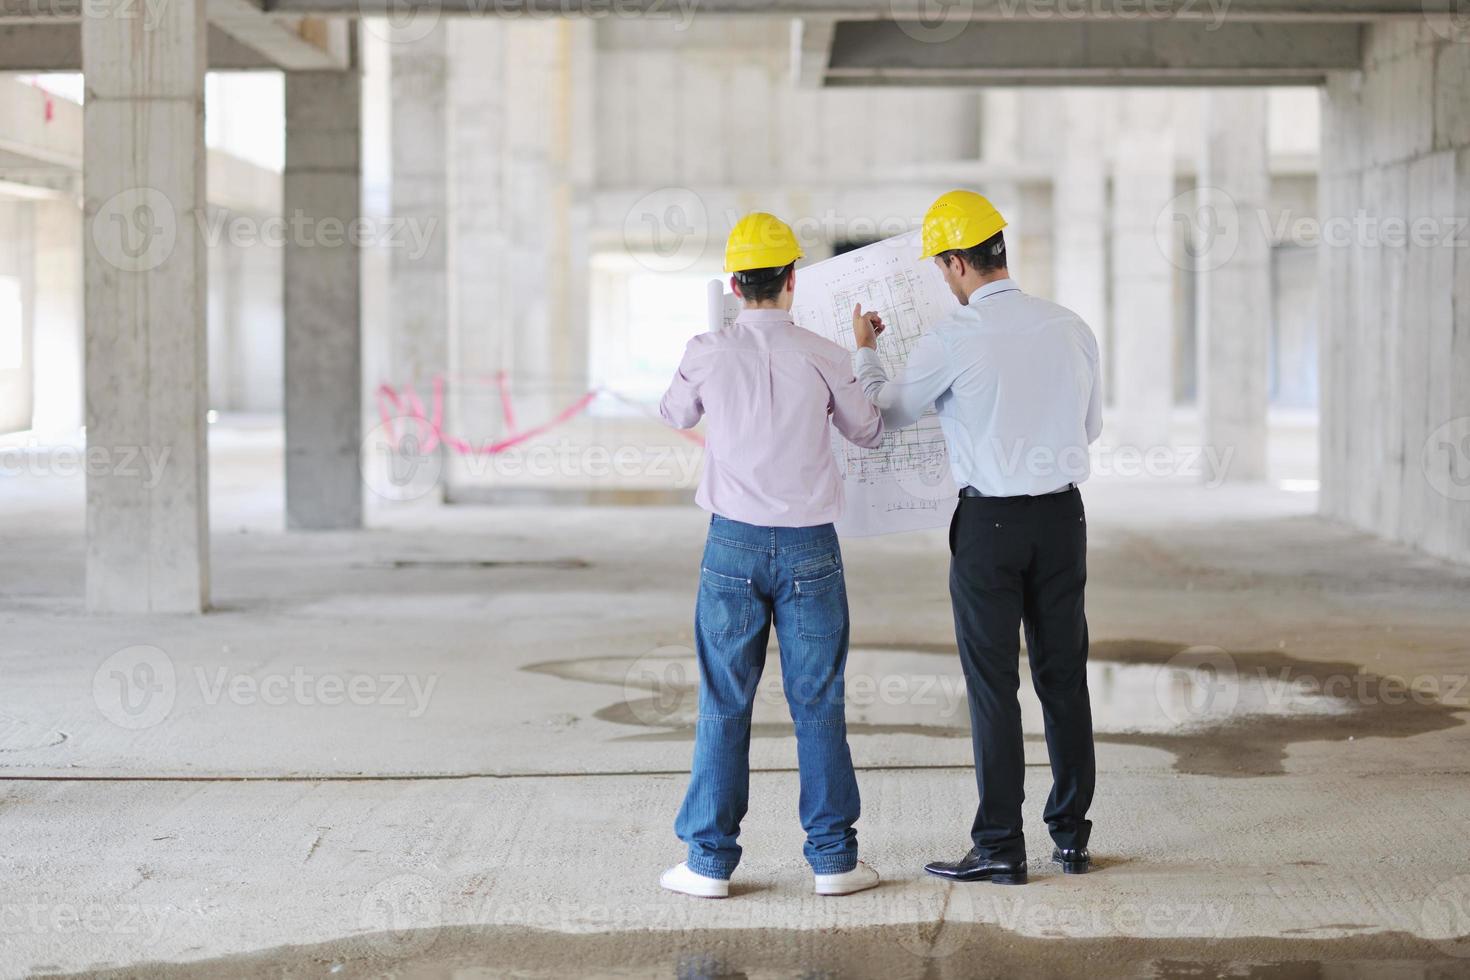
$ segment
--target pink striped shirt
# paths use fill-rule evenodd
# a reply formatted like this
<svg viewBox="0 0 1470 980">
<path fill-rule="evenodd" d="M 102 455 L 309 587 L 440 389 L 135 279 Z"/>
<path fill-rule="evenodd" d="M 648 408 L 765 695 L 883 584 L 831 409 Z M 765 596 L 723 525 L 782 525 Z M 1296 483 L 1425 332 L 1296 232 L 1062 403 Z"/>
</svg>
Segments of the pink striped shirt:
<svg viewBox="0 0 1470 980">
<path fill-rule="evenodd" d="M 680 366 L 659 407 L 662 418 L 677 428 L 690 428 L 707 415 L 704 471 L 695 500 L 702 508 L 728 518 L 760 526 L 803 527 L 835 522 L 843 506 L 842 481 L 832 453 L 829 420 L 848 441 L 869 449 L 881 443 L 882 417 L 857 383 L 847 350 L 796 325 L 786 310 L 744 310 L 731 327 L 694 336 L 688 344 Z"/>
</svg>

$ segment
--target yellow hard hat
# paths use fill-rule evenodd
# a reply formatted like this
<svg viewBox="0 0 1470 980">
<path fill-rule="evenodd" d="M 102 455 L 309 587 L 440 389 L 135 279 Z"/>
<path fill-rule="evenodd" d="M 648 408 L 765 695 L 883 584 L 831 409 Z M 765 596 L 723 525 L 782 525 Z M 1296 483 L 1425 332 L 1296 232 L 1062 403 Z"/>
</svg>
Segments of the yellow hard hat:
<svg viewBox="0 0 1470 980">
<path fill-rule="evenodd" d="M 954 190 L 942 195 L 932 204 L 924 216 L 921 234 L 922 249 L 921 260 L 930 258 L 948 250 L 971 248 L 992 237 L 1006 227 L 1006 221 L 988 199 L 974 191 Z"/>
<path fill-rule="evenodd" d="M 746 215 L 737 222 L 727 239 L 724 270 L 731 273 L 759 269 L 784 267 L 803 257 L 803 253 L 791 228 L 785 223 L 769 213 L 757 211 Z"/>
</svg>

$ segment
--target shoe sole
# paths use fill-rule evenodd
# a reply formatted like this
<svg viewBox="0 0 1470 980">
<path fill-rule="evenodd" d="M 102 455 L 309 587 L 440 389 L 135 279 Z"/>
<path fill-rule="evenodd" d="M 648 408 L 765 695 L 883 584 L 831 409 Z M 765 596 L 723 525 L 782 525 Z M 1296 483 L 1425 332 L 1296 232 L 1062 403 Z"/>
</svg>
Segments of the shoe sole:
<svg viewBox="0 0 1470 980">
<path fill-rule="evenodd" d="M 994 873 L 982 875 L 965 876 L 947 875 L 925 869 L 927 873 L 945 880 L 967 883 L 980 882 L 988 882 L 1001 885 L 1025 885 L 1028 881 L 1028 876 L 1025 871 L 1017 874 L 1005 873 Z"/>
<path fill-rule="evenodd" d="M 882 882 L 880 881 L 874 881 L 874 882 L 856 887 L 828 890 L 821 886 L 815 886 L 814 893 L 819 896 L 828 897 L 837 897 L 854 894 L 875 888 Z"/>
<path fill-rule="evenodd" d="M 703 893 L 685 890 L 665 885 L 660 885 L 663 889 L 674 893 L 696 898 L 717 900 L 728 898 L 728 893 Z"/>
<path fill-rule="evenodd" d="M 691 897 L 709 899 L 723 899 L 728 897 L 728 888 L 723 891 L 715 891 L 703 892 L 684 889 L 672 886 L 660 880 L 660 887 L 675 894 L 681 894 Z"/>
<path fill-rule="evenodd" d="M 1060 865 L 1064 874 L 1073 875 L 1087 874 L 1090 869 L 1090 861 L 1074 862 L 1063 861 L 1059 859 L 1053 858 L 1053 863 Z"/>
</svg>

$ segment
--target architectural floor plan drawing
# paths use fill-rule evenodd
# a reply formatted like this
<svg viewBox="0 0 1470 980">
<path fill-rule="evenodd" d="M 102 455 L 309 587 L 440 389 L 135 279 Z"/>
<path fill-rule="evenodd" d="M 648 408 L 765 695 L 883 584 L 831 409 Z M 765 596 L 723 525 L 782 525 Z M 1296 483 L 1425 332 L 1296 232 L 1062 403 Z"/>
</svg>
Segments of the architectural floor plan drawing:
<svg viewBox="0 0 1470 980">
<path fill-rule="evenodd" d="M 792 313 L 797 324 L 830 339 L 847 350 L 855 351 L 850 318 L 855 303 L 882 316 L 886 328 L 878 344 L 879 356 L 889 376 L 896 377 L 921 334 L 958 306 L 933 264 L 919 261 L 918 233 L 914 232 L 891 238 L 799 269 Z M 846 507 L 837 529 L 844 534 L 869 535 L 946 526 L 956 503 L 957 489 L 953 481 L 938 418 L 931 410 L 914 425 L 887 432 L 881 445 L 872 451 L 855 447 L 833 432 L 833 451 L 844 479 Z M 740 306 L 737 298 L 726 293 L 721 325 L 732 321 Z"/>
</svg>

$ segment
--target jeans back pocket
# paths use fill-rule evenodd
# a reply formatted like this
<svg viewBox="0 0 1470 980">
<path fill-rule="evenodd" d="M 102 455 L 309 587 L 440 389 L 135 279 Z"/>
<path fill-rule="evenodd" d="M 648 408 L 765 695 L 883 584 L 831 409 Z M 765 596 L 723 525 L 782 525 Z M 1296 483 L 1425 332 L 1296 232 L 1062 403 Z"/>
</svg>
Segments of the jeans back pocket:
<svg viewBox="0 0 1470 980">
<path fill-rule="evenodd" d="M 728 575 L 703 567 L 697 605 L 696 618 L 699 629 L 713 635 L 734 635 L 746 633 L 750 627 L 752 599 L 752 585 L 750 579 Z"/>
<path fill-rule="evenodd" d="M 795 591 L 798 635 L 805 639 L 829 639 L 840 635 L 846 627 L 848 618 L 842 567 L 835 563 L 822 569 L 809 572 L 798 571 L 793 577 Z"/>
</svg>

